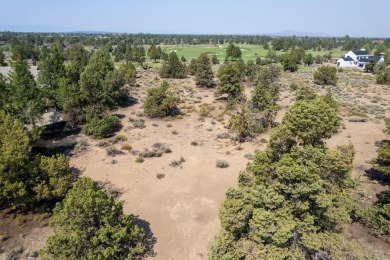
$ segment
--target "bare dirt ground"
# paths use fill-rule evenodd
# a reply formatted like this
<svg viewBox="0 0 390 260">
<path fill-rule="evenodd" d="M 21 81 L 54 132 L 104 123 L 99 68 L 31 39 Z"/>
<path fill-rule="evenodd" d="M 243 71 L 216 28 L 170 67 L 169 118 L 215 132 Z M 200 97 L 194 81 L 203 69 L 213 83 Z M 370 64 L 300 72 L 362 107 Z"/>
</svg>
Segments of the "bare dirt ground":
<svg viewBox="0 0 390 260">
<path fill-rule="evenodd" d="M 3 74 L 3 76 L 8 76 L 12 69 L 11 67 L 7 66 L 1 67 L 0 65 L 0 74 Z M 30 70 L 33 76 L 36 77 L 37 77 L 38 73 L 37 66 L 30 66 Z"/>
<path fill-rule="evenodd" d="M 127 140 L 114 144 L 119 150 L 124 142 L 130 143 L 132 149 L 116 156 L 108 156 L 105 148 L 98 145 L 102 142 L 78 134 L 87 140 L 89 145 L 71 158 L 72 167 L 79 168 L 83 176 L 88 176 L 107 185 L 107 186 L 120 192 L 119 199 L 124 201 L 124 213 L 138 215 L 140 225 L 151 231 L 155 239 L 154 249 L 155 259 L 206 259 L 209 245 L 213 238 L 218 232 L 220 225 L 218 217 L 219 206 L 227 189 L 236 185 L 238 172 L 246 167 L 248 160 L 243 156 L 265 148 L 264 140 L 269 139 L 269 133 L 264 133 L 254 140 L 239 145 L 230 139 L 217 138 L 228 131 L 225 127 L 229 118 L 224 111 L 224 101 L 215 100 L 213 91 L 197 88 L 191 78 L 179 80 L 169 80 L 173 90 L 179 94 L 184 101 L 179 107 L 186 113 L 182 119 L 150 119 L 142 116 L 142 105 L 148 88 L 159 85 L 161 81 L 154 69 L 146 71 L 139 71 L 137 82 L 141 85 L 132 91 L 132 95 L 139 100 L 136 105 L 113 112 L 121 117 L 123 128 L 118 134 L 126 136 Z M 362 200 L 368 206 L 374 202 L 378 193 L 388 190 L 387 186 L 367 174 L 372 167 L 370 160 L 376 156 L 377 142 L 388 138 L 382 131 L 384 124 L 382 118 L 389 115 L 390 92 L 387 87 L 375 84 L 372 76 L 356 71 L 344 71 L 339 73 L 339 84 L 332 88 L 335 98 L 342 104 L 340 108 L 343 120 L 343 125 L 338 133 L 328 141 L 328 146 L 333 147 L 351 142 L 355 145 L 356 153 L 354 163 L 353 177 L 359 179 L 361 184 L 357 187 Z M 316 69 L 306 67 L 297 73 L 283 73 L 281 80 L 283 87 L 279 103 L 282 108 L 276 118 L 279 122 L 294 100 L 294 92 L 287 87 L 293 82 L 310 85 L 319 93 L 325 93 L 325 88 L 313 84 L 312 72 Z M 353 224 L 347 231 L 347 236 L 365 241 L 384 254 L 390 254 L 390 245 L 368 234 L 366 229 L 358 224 Z M 152 149 L 152 145 L 157 142 L 167 144 L 173 152 L 154 158 L 146 158 L 143 163 L 136 163 L 137 153 L 147 148 Z M 205 103 L 214 107 L 209 116 L 202 119 L 200 115 L 200 105 Z M 145 128 L 137 128 L 128 120 L 138 118 L 145 120 Z M 366 122 L 351 122 L 357 111 L 365 111 L 357 115 L 365 117 Z M 230 166 L 222 169 L 216 167 L 216 160 L 226 160 Z M 182 156 L 186 161 L 175 167 L 169 165 L 174 160 L 179 160 Z M 51 232 L 45 232 L 46 226 L 41 237 L 43 240 Z M 25 239 L 25 244 L 31 243 L 31 239 Z"/>
<path fill-rule="evenodd" d="M 34 257 L 40 249 L 44 247 L 47 239 L 52 234 L 52 230 L 48 225 L 48 219 L 46 216 L 34 214 L 17 215 L 9 210 L 2 210 L 0 213 L 0 260 L 16 259 L 15 257 L 20 254 L 24 257 L 19 259 L 25 259 L 29 256 Z"/>
<path fill-rule="evenodd" d="M 208 103 L 214 106 L 215 110 L 211 112 L 214 117 L 207 117 L 201 120 L 197 112 L 188 113 L 183 119 L 166 120 L 144 118 L 146 127 L 142 129 L 134 128 L 128 119 L 138 117 L 134 114 L 142 112 L 142 102 L 126 109 L 120 109 L 114 113 L 126 116 L 122 119 L 123 127 L 121 133 L 125 134 L 134 151 L 141 151 L 147 148 L 151 149 L 153 144 L 157 142 L 167 144 L 173 151 L 158 158 L 146 158 L 144 163 L 135 163 L 136 155 L 129 154 L 121 155 L 112 158 L 107 156 L 105 150 L 94 145 L 99 141 L 89 140 L 91 146 L 86 153 L 72 159 L 72 164 L 76 167 L 83 167 L 83 175 L 103 182 L 108 181 L 123 193 L 118 199 L 125 200 L 124 209 L 126 213 L 138 215 L 142 219 L 150 223 L 150 228 L 157 240 L 154 249 L 157 259 L 206 259 L 208 246 L 219 229 L 218 210 L 221 202 L 228 187 L 235 186 L 238 173 L 248 162 L 244 155 L 266 146 L 256 141 L 239 145 L 228 139 L 219 139 L 216 135 L 228 132 L 221 123 L 216 120 L 217 116 L 224 112 L 224 102 L 214 102 L 212 90 L 197 89 L 194 85 L 192 79 L 170 81 L 174 89 L 181 89 L 186 86 L 187 90 L 180 94 L 187 98 L 186 104 L 180 107 L 194 108 L 199 111 L 199 104 Z M 225 160 L 231 165 L 224 169 L 216 168 L 216 160 Z M 186 161 L 179 166 L 173 167 L 169 164 L 174 160 L 179 160 L 182 156 Z M 163 178 L 157 179 L 156 174 L 165 174 Z M 194 140 L 198 145 L 191 145 Z M 144 96 L 142 89 L 139 95 Z M 117 161 L 113 165 L 112 160 Z"/>
</svg>

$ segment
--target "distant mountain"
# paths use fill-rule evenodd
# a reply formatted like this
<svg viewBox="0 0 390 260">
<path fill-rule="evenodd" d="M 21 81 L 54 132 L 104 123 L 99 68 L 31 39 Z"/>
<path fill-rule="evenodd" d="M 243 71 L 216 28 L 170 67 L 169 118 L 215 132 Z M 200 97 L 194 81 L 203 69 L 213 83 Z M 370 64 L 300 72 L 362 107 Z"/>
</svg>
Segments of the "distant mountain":
<svg viewBox="0 0 390 260">
<path fill-rule="evenodd" d="M 331 37 L 333 36 L 324 33 L 318 32 L 312 33 L 314 32 L 302 32 L 291 30 L 285 30 L 280 32 L 272 34 L 272 35 L 279 36 L 287 36 L 285 37 L 291 36 L 304 37 L 308 36 L 309 37 Z"/>
</svg>

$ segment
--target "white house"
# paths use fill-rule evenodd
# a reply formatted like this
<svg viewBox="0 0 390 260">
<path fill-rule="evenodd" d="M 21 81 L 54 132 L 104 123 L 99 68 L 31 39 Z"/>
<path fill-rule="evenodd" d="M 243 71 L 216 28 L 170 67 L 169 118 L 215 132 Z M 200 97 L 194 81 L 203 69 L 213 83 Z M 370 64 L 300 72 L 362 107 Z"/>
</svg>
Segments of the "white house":
<svg viewBox="0 0 390 260">
<path fill-rule="evenodd" d="M 356 50 L 350 51 L 344 55 L 345 56 L 337 60 L 337 67 L 349 67 L 362 68 L 364 69 L 366 64 L 368 64 L 371 59 L 375 59 L 378 62 L 383 62 L 385 57 L 381 56 L 376 56 L 368 54 L 364 49 L 360 49 L 362 50 Z"/>
<path fill-rule="evenodd" d="M 345 58 L 349 57 L 356 61 L 357 60 L 361 58 L 368 58 L 366 57 L 371 56 L 364 50 L 366 49 L 363 49 L 359 50 L 354 50 L 350 51 L 344 55 Z"/>
</svg>

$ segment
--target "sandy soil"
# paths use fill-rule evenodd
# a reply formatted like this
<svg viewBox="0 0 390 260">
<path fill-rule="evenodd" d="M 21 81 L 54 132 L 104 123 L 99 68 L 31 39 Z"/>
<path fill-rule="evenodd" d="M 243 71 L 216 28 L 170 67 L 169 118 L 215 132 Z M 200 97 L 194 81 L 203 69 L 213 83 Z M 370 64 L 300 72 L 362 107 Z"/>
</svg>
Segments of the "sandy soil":
<svg viewBox="0 0 390 260">
<path fill-rule="evenodd" d="M 8 76 L 12 69 L 11 67 L 7 66 L 1 67 L 0 65 L 0 74 L 3 74 L 3 76 Z M 30 66 L 30 70 L 32 74 L 36 79 L 38 75 L 38 73 L 37 66 Z"/>
<path fill-rule="evenodd" d="M 200 121 L 197 113 L 189 114 L 182 119 L 167 121 L 159 119 L 145 119 L 146 129 L 134 129 L 127 119 L 136 111 L 141 111 L 140 104 L 129 108 L 119 110 L 115 113 L 126 116 L 122 121 L 124 127 L 122 131 L 135 151 L 141 151 L 145 148 L 151 148 L 154 143 L 158 142 L 166 144 L 172 149 L 172 153 L 166 154 L 159 158 L 145 158 L 145 163 L 135 163 L 135 155 L 128 154 L 116 156 L 115 158 L 107 157 L 105 149 L 93 146 L 96 141 L 90 140 L 91 146 L 87 153 L 72 159 L 73 166 L 85 168 L 83 175 L 101 181 L 110 181 L 113 186 L 122 191 L 120 199 L 125 201 L 124 207 L 125 213 L 138 215 L 142 219 L 150 223 L 150 227 L 157 240 L 154 250 L 156 254 L 156 259 L 206 259 L 209 243 L 219 230 L 218 209 L 228 187 L 236 186 L 238 171 L 245 168 L 248 160 L 243 156 L 265 146 L 255 142 L 245 143 L 240 146 L 227 139 L 218 139 L 216 135 L 227 131 L 222 124 L 210 118 Z M 197 96 L 209 96 L 203 98 L 202 102 L 212 103 L 213 99 L 212 91 L 202 90 L 197 90 Z M 216 168 L 216 160 L 226 160 L 231 166 L 224 169 Z M 181 156 L 186 160 L 180 167 L 173 167 L 169 165 L 172 160 L 179 160 Z M 155 174 L 165 174 L 165 178 L 157 179 Z M 198 142 L 198 146 L 191 145 L 192 140 Z M 112 159 L 118 161 L 112 165 Z M 222 104 L 212 104 L 217 107 Z M 177 136 L 171 133 L 177 131 Z M 169 123 L 173 127 L 166 127 Z"/>
</svg>

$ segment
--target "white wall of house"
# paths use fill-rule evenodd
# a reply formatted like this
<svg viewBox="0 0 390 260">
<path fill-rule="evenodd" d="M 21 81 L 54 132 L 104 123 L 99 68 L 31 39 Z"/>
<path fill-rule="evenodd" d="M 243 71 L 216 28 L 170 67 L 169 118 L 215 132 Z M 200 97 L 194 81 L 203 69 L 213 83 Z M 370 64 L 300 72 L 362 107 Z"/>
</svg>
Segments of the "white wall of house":
<svg viewBox="0 0 390 260">
<path fill-rule="evenodd" d="M 346 61 L 342 58 L 341 58 L 337 60 L 337 67 L 356 67 L 355 61 Z"/>
</svg>

